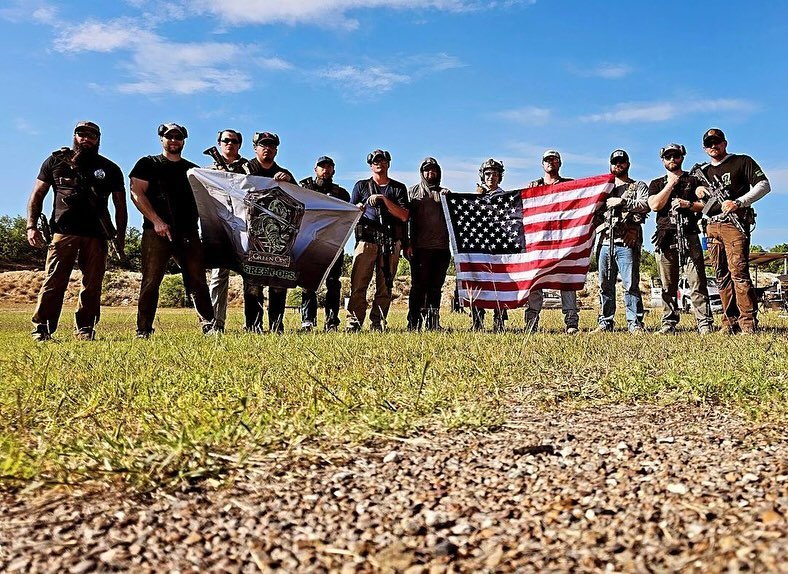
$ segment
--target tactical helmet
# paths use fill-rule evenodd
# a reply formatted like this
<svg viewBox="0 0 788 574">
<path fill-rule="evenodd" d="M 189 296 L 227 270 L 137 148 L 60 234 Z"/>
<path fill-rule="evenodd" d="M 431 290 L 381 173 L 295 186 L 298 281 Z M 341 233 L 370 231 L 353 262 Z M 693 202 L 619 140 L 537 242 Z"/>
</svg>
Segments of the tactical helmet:
<svg viewBox="0 0 788 574">
<path fill-rule="evenodd" d="M 479 171 L 480 180 L 483 182 L 484 180 L 484 170 L 491 170 L 498 171 L 502 180 L 504 171 L 505 171 L 503 163 L 491 158 L 481 164 Z"/>
<path fill-rule="evenodd" d="M 671 143 L 660 149 L 660 158 L 663 158 L 665 153 L 669 151 L 675 151 L 679 152 L 682 156 L 686 156 L 686 151 L 685 147 L 681 144 Z"/>
<path fill-rule="evenodd" d="M 280 140 L 279 136 L 275 133 L 269 132 L 255 132 L 253 136 L 252 144 L 255 146 L 268 142 L 273 144 L 278 147 L 280 144 Z"/>
<path fill-rule="evenodd" d="M 189 136 L 186 128 L 178 124 L 174 123 L 166 123 L 159 126 L 157 131 L 160 138 L 170 131 L 174 130 L 180 132 L 185 140 Z"/>
<path fill-rule="evenodd" d="M 391 155 L 388 151 L 377 149 L 368 154 L 367 158 L 367 162 L 370 166 L 377 157 L 383 157 L 385 161 L 391 163 Z"/>
</svg>

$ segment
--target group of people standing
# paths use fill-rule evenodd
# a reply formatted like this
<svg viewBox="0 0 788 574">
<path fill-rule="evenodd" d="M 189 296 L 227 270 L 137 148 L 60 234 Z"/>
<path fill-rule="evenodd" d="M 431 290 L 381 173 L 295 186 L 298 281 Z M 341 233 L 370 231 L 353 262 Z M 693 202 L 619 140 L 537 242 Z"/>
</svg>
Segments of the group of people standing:
<svg viewBox="0 0 788 574">
<path fill-rule="evenodd" d="M 599 214 L 598 240 L 601 298 L 598 331 L 614 329 L 616 274 L 623 280 L 628 330 L 642 332 L 644 311 L 639 286 L 639 265 L 643 222 L 649 209 L 657 213 L 656 247 L 662 277 L 664 310 L 661 333 L 674 332 L 679 317 L 675 297 L 680 268 L 686 267 L 699 331 L 708 333 L 712 327 L 698 223 L 714 181 L 727 193 L 718 213 L 709 217 L 706 232 L 723 304 L 723 330 L 751 332 L 757 327 L 753 286 L 748 271 L 749 234 L 754 215 L 751 205 L 769 191 L 769 182 L 750 156 L 728 154 L 723 132 L 713 128 L 703 135 L 703 145 L 712 161 L 702 169 L 706 183 L 682 169 L 685 147 L 671 143 L 659 152 L 667 174 L 647 184 L 629 178 L 629 156 L 625 150 L 614 150 L 609 163 L 616 185 Z M 244 138 L 238 130 L 224 129 L 217 134 L 218 154 L 210 168 L 289 182 L 356 205 L 363 212 L 356 228 L 346 331 L 360 331 L 368 313 L 367 291 L 374 276 L 375 292 L 369 317 L 371 330 L 385 330 L 393 281 L 401 254 L 410 260 L 412 279 L 408 313 L 408 330 L 440 329 L 440 298 L 450 261 L 449 235 L 440 198 L 451 191 L 441 186 L 441 167 L 433 157 L 425 158 L 419 167 L 420 182 L 410 188 L 388 176 L 392 155 L 378 148 L 366 156 L 371 176 L 356 183 L 351 193 L 334 183 L 335 163 L 328 155 L 317 158 L 312 176 L 297 182 L 292 173 L 275 162 L 281 138 L 270 132 L 256 132 L 252 139 L 255 157 L 247 160 L 239 153 Z M 76 318 L 76 338 L 92 340 L 100 315 L 100 295 L 110 241 L 122 258 L 124 252 L 127 220 L 124 180 L 120 167 L 99 154 L 101 131 L 97 124 L 85 120 L 76 124 L 72 146 L 55 151 L 43 162 L 28 203 L 27 230 L 29 244 L 48 247 L 45 277 L 33 317 L 33 338 L 47 341 L 57 327 L 70 274 L 76 262 L 83 275 Z M 141 157 L 129 173 L 131 200 L 143 215 L 142 274 L 136 325 L 137 338 L 148 338 L 153 334 L 159 291 L 169 260 L 176 259 L 205 335 L 225 331 L 229 280 L 228 269 L 213 269 L 207 281 L 195 200 L 186 173 L 197 165 L 182 157 L 188 129 L 170 122 L 157 128 L 163 153 Z M 244 329 L 250 332 L 263 332 L 264 303 L 263 286 L 244 275 Z M 327 273 L 324 329 L 339 329 L 341 256 Z M 480 166 L 477 193 L 502 193 L 503 163 L 490 158 Z M 268 330 L 282 333 L 287 294 L 284 289 L 268 288 Z M 550 149 L 541 157 L 545 174 L 529 186 L 551 185 L 569 180 L 560 175 L 561 155 Z M 579 317 L 575 291 L 560 292 L 567 333 L 577 333 Z M 317 327 L 317 293 L 302 289 L 302 331 Z M 542 290 L 532 290 L 526 311 L 526 327 L 536 330 L 543 301 Z M 48 222 L 42 216 L 43 200 L 51 187 L 54 191 L 53 212 Z M 493 330 L 503 330 L 508 315 L 505 310 L 494 310 Z M 473 329 L 483 329 L 484 309 L 472 309 Z M 106 205 L 110 196 L 115 208 L 114 226 Z M 619 210 L 618 218 L 603 217 L 608 210 Z"/>
</svg>

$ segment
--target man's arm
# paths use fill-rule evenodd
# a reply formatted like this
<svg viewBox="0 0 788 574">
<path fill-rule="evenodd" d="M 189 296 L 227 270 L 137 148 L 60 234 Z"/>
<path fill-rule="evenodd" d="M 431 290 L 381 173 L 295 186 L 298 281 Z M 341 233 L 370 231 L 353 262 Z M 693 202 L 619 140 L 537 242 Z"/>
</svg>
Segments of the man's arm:
<svg viewBox="0 0 788 574">
<path fill-rule="evenodd" d="M 34 247 L 44 247 L 44 240 L 41 231 L 36 227 L 43 208 L 43 201 L 51 185 L 37 178 L 36 180 L 28 202 L 27 211 L 27 239 L 29 244 Z"/>
<path fill-rule="evenodd" d="M 155 211 L 147 196 L 147 192 L 149 188 L 149 182 L 135 177 L 131 177 L 131 197 L 134 204 L 145 217 L 153 223 L 155 232 L 162 237 L 167 237 L 168 240 L 172 241 L 172 236 L 170 227 Z"/>
<path fill-rule="evenodd" d="M 115 212 L 115 221 L 117 232 L 115 243 L 118 253 L 121 258 L 125 257 L 125 245 L 128 217 L 125 190 L 121 187 L 120 189 L 113 191 L 111 195 Z"/>
<path fill-rule="evenodd" d="M 667 204 L 672 192 L 679 180 L 679 176 L 672 173 L 668 173 L 666 183 L 657 193 L 650 195 L 647 201 L 648 205 L 651 209 L 651 210 L 656 212 L 662 209 Z"/>
</svg>

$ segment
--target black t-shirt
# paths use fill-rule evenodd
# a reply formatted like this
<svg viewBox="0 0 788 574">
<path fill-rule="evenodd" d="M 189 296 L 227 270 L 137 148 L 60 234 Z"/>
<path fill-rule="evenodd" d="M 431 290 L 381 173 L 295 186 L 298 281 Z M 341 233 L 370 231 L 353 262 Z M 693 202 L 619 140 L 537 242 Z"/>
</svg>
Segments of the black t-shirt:
<svg viewBox="0 0 788 574">
<path fill-rule="evenodd" d="M 746 155 L 729 154 L 723 162 L 716 166 L 710 164 L 702 169 L 712 183 L 721 182 L 729 199 L 735 200 L 746 194 L 751 187 L 762 181 L 767 179 L 762 170 L 752 158 Z"/>
<path fill-rule="evenodd" d="M 686 172 L 682 172 L 677 183 L 672 190 L 669 199 L 665 204 L 656 214 L 656 221 L 657 227 L 664 227 L 664 228 L 675 227 L 675 222 L 671 215 L 671 206 L 672 200 L 676 198 L 693 202 L 699 201 L 694 191 L 702 184 L 699 180 Z M 682 208 L 677 211 L 685 216 L 685 232 L 694 233 L 698 233 L 698 222 L 701 217 L 701 213 Z M 649 197 L 653 196 L 659 193 L 667 183 L 667 175 L 650 181 L 648 193 Z"/>
<path fill-rule="evenodd" d="M 300 181 L 299 186 L 348 202 L 350 201 L 350 195 L 345 189 L 332 182 L 327 184 L 321 181 L 320 185 L 315 178 L 310 177 Z"/>
<path fill-rule="evenodd" d="M 263 167 L 257 158 L 253 158 L 243 167 L 245 174 L 272 178 L 279 172 L 284 172 L 289 175 L 291 179 L 290 183 L 296 183 L 296 179 L 290 171 L 281 167 L 275 162 L 268 168 Z"/>
<path fill-rule="evenodd" d="M 71 150 L 66 149 L 55 152 L 43 162 L 37 178 L 53 187 L 54 192 L 53 211 L 50 223 L 53 232 L 93 237 L 104 237 L 98 222 L 99 215 L 106 209 L 108 198 L 112 192 L 124 191 L 124 179 L 122 171 L 115 163 L 100 155 L 89 157 L 83 156 L 77 166 L 70 164 Z M 91 187 L 96 194 L 90 192 Z"/>
<path fill-rule="evenodd" d="M 402 208 L 409 210 L 410 206 L 406 186 L 398 181 L 390 179 L 388 184 L 382 187 L 377 185 L 372 178 L 357 181 L 351 195 L 351 202 L 355 204 L 365 203 L 372 194 L 381 194 Z M 381 204 L 380 210 L 384 224 L 390 226 L 393 231 L 395 240 L 407 240 L 406 224 L 389 212 L 385 205 Z M 374 224 L 377 220 L 377 207 L 367 206 L 366 204 L 364 213 L 358 225 Z"/>
<path fill-rule="evenodd" d="M 146 194 L 153 208 L 162 220 L 173 228 L 176 233 L 189 233 L 197 231 L 198 213 L 193 193 L 186 174 L 189 169 L 199 167 L 195 164 L 182 158 L 175 162 L 169 160 L 163 154 L 156 156 L 146 156 L 137 161 L 129 176 L 148 182 L 149 186 Z M 153 223 L 145 217 L 142 225 L 144 229 L 153 229 Z"/>
</svg>

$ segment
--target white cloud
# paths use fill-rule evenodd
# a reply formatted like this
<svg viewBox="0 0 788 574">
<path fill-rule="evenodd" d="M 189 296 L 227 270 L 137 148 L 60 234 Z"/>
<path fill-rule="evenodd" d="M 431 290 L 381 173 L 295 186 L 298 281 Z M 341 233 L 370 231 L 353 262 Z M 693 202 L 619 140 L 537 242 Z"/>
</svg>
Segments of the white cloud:
<svg viewBox="0 0 788 574">
<path fill-rule="evenodd" d="M 535 126 L 544 125 L 550 121 L 552 114 L 551 110 L 547 108 L 543 108 L 532 106 L 527 106 L 521 108 L 506 110 L 493 114 L 498 118 L 524 125 Z"/>
<path fill-rule="evenodd" d="M 328 70 L 316 72 L 316 76 L 335 81 L 342 85 L 344 89 L 354 92 L 358 96 L 366 95 L 370 91 L 375 93 L 370 95 L 374 95 L 384 92 L 389 91 L 399 84 L 408 83 L 411 78 L 407 75 L 395 72 L 381 66 L 372 66 L 364 68 L 346 65 L 330 68 Z"/>
<path fill-rule="evenodd" d="M 695 113 L 726 112 L 738 112 L 749 113 L 756 109 L 755 105 L 748 101 L 733 99 L 696 99 L 690 100 L 632 103 L 618 103 L 609 111 L 581 116 L 580 120 L 584 122 L 626 123 L 639 122 L 660 122 Z"/>
<path fill-rule="evenodd" d="M 604 62 L 593 66 L 580 66 L 572 64 L 567 66 L 568 71 L 575 75 L 583 77 L 596 77 L 606 79 L 620 79 L 630 74 L 633 70 L 631 66 L 621 63 Z"/>
<path fill-rule="evenodd" d="M 22 133 L 33 135 L 39 135 L 40 131 L 32 124 L 26 119 L 22 117 L 15 117 L 14 120 L 14 126 L 16 130 Z"/>
<path fill-rule="evenodd" d="M 55 48 L 62 52 L 128 52 L 130 59 L 121 65 L 127 70 L 132 80 L 118 84 L 117 90 L 123 93 L 156 94 L 161 93 L 189 94 L 209 90 L 228 92 L 237 92 L 249 89 L 252 84 L 249 74 L 233 65 L 248 55 L 249 48 L 236 44 L 216 42 L 190 43 L 177 43 L 168 41 L 157 34 L 143 28 L 131 19 L 118 19 L 106 22 L 88 21 L 81 24 L 62 27 L 55 41 Z M 278 58 L 259 60 L 260 66 L 275 70 L 287 69 L 291 65 Z"/>
<path fill-rule="evenodd" d="M 0 9 L 0 18 L 16 23 L 32 21 L 45 24 L 49 24 L 53 23 L 57 14 L 57 8 L 42 0 L 7 0 L 4 7 Z"/>
</svg>

